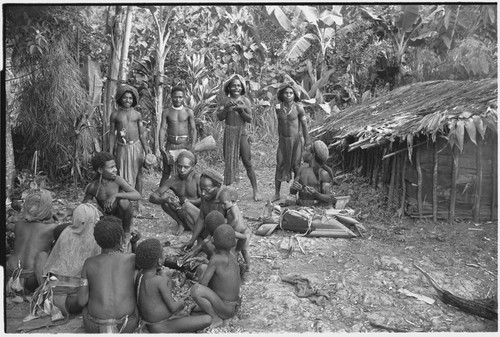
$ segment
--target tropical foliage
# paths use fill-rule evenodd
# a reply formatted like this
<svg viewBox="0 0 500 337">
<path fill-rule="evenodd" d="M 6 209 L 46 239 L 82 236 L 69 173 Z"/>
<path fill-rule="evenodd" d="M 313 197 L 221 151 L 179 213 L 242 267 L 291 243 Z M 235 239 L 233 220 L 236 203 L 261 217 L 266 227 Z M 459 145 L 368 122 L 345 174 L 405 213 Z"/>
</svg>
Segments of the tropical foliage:
<svg viewBox="0 0 500 337">
<path fill-rule="evenodd" d="M 223 80 L 236 72 L 247 78 L 248 94 L 254 105 L 254 121 L 251 126 L 251 134 L 265 142 L 273 141 L 276 134 L 276 125 L 273 108 L 277 89 L 282 81 L 294 81 L 309 114 L 311 126 L 320 125 L 327 116 L 342 114 L 343 109 L 406 84 L 436 79 L 478 79 L 497 76 L 497 27 L 496 4 L 364 5 L 290 5 L 160 6 L 129 6 L 131 17 L 131 36 L 125 42 L 117 38 L 125 29 L 124 15 L 126 6 L 6 6 L 5 15 L 8 94 L 9 123 L 13 126 L 17 168 L 25 168 L 31 164 L 36 150 L 39 170 L 47 171 L 53 180 L 72 177 L 75 183 L 85 178 L 89 155 L 97 148 L 105 148 L 107 136 L 107 114 L 113 100 L 111 86 L 114 76 L 111 69 L 129 69 L 124 80 L 140 89 L 142 111 L 151 133 L 151 144 L 157 149 L 158 122 L 164 105 L 169 103 L 169 93 L 172 86 L 181 84 L 187 88 L 186 104 L 195 111 L 200 136 L 211 134 L 218 140 L 221 133 L 220 123 L 214 120 L 213 113 L 221 96 L 220 88 Z M 80 63 L 87 58 L 99 63 L 106 91 L 98 107 L 92 101 L 96 96 L 88 91 L 78 71 Z M 131 46 L 126 61 L 116 56 L 124 42 Z M 37 137 L 44 137 L 47 141 L 39 142 Z"/>
</svg>

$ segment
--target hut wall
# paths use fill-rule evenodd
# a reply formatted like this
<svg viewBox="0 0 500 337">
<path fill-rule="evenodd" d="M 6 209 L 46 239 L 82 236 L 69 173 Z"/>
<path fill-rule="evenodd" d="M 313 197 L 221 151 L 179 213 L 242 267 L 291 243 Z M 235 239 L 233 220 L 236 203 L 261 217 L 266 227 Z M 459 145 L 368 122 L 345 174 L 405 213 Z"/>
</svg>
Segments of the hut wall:
<svg viewBox="0 0 500 337">
<path fill-rule="evenodd" d="M 477 161 L 476 156 L 477 146 L 465 135 L 464 151 L 460 153 L 456 197 L 455 218 L 472 219 L 472 213 L 476 180 L 477 180 Z M 480 220 L 498 219 L 498 209 L 497 202 L 492 196 L 497 172 L 493 172 L 493 161 L 497 156 L 496 149 L 497 137 L 489 133 L 482 144 L 483 156 L 482 164 L 483 172 L 482 192 L 480 202 Z M 449 215 L 451 184 L 451 176 L 453 160 L 451 149 L 446 140 L 438 139 L 436 148 L 439 152 L 438 158 L 437 217 L 441 219 L 447 219 Z M 422 174 L 422 199 L 423 203 L 422 216 L 432 216 L 433 194 L 433 148 L 432 143 L 429 139 L 429 144 L 420 146 L 416 150 L 421 151 L 420 155 Z M 406 211 L 410 216 L 418 217 L 417 190 L 417 173 L 415 165 L 415 152 L 414 150 L 412 162 L 408 162 L 405 173 L 406 189 L 406 199 L 408 203 Z"/>
</svg>

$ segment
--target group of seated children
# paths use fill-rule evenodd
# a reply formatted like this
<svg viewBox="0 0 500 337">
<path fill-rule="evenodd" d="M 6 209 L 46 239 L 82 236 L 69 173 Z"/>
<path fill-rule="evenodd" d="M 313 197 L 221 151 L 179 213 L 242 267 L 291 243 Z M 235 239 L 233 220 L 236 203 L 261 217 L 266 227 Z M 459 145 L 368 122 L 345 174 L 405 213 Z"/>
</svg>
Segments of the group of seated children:
<svg viewBox="0 0 500 337">
<path fill-rule="evenodd" d="M 94 231 L 94 238 L 101 248 L 101 254 L 89 257 L 83 265 L 80 287 L 78 291 L 78 304 L 83 307 L 83 320 L 86 333 L 130 333 L 135 331 L 142 319 L 141 328 L 142 332 L 169 333 L 194 332 L 210 326 L 215 327 L 221 325 L 224 320 L 234 316 L 238 307 L 240 287 L 240 271 L 236 256 L 232 250 L 236 244 L 235 232 L 232 227 L 226 224 L 220 224 L 214 232 L 212 240 L 214 249 L 207 266 L 203 267 L 198 283 L 192 286 L 190 293 L 196 305 L 186 309 L 186 300 L 175 300 L 172 295 L 172 272 L 163 268 L 163 251 L 161 243 L 156 239 L 146 239 L 139 243 L 135 254 L 122 253 L 123 229 L 120 222 L 108 217 L 97 222 Z"/>
</svg>

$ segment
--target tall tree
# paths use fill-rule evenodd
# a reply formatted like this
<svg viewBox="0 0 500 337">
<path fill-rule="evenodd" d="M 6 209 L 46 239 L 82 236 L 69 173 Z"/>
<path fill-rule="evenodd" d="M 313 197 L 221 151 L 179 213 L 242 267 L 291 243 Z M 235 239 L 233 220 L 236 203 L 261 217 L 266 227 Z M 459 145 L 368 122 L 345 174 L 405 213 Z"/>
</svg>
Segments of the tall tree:
<svg viewBox="0 0 500 337">
<path fill-rule="evenodd" d="M 111 26 L 109 27 L 111 34 L 111 44 L 109 62 L 106 83 L 104 89 L 104 107 L 102 125 L 102 133 L 103 150 L 113 151 L 109 147 L 110 116 L 115 106 L 114 96 L 118 85 L 122 51 L 124 40 L 126 15 L 125 6 L 114 6 L 115 11 L 114 16 L 111 17 Z M 110 16 L 111 7 L 108 7 L 108 16 Z"/>
</svg>

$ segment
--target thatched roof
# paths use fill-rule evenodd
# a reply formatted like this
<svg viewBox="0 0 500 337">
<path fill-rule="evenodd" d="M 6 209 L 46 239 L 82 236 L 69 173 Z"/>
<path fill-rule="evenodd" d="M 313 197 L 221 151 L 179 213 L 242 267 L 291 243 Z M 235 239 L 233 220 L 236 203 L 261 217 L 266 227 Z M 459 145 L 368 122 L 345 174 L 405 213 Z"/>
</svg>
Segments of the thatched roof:
<svg viewBox="0 0 500 337">
<path fill-rule="evenodd" d="M 337 115 L 327 118 L 322 126 L 310 131 L 312 136 L 321 139 L 331 146 L 349 146 L 349 150 L 360 148 L 364 149 L 390 142 L 407 140 L 408 148 L 412 146 L 414 138 L 423 135 L 435 140 L 437 136 L 445 136 L 451 144 L 456 144 L 461 151 L 466 133 L 475 144 L 477 135 L 484 136 L 487 129 L 497 133 L 497 78 L 475 81 L 438 81 L 422 82 L 398 88 L 385 95 L 341 111 Z"/>
</svg>

